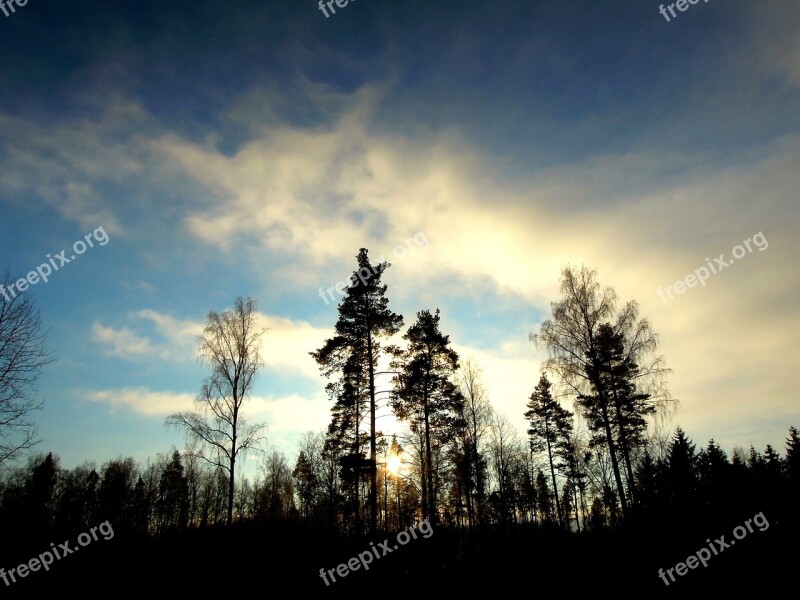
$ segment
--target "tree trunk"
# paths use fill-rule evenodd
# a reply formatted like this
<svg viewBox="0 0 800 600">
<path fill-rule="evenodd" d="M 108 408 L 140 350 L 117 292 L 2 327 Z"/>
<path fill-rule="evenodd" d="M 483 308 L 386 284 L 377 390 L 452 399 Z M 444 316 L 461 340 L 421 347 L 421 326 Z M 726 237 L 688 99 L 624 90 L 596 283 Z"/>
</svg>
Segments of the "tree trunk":
<svg viewBox="0 0 800 600">
<path fill-rule="evenodd" d="M 616 446 L 614 442 L 608 414 L 607 405 L 605 398 L 601 396 L 602 410 L 603 421 L 609 450 L 611 457 L 612 467 L 622 509 L 623 518 L 627 518 L 628 510 L 627 501 L 624 488 L 621 477 L 616 451 Z"/>
<path fill-rule="evenodd" d="M 433 526 L 437 522 L 434 513 L 435 509 L 432 468 L 432 454 L 430 436 L 429 409 L 427 398 L 427 389 L 425 389 L 423 398 L 424 406 L 425 428 L 425 447 L 426 458 L 427 496 L 428 494 L 427 504 L 428 516 Z"/>
<path fill-rule="evenodd" d="M 230 475 L 228 485 L 228 499 L 227 522 L 228 527 L 232 525 L 232 521 L 234 501 L 234 485 L 235 463 L 235 457 L 232 452 L 230 463 Z M 235 443 L 235 435 L 234 437 L 234 445 Z"/>
<path fill-rule="evenodd" d="M 367 338 L 368 346 L 368 361 L 369 377 L 370 399 L 370 473 L 371 477 L 370 498 L 370 535 L 375 536 L 377 532 L 377 512 L 378 508 L 377 497 L 377 467 L 376 426 L 376 404 L 373 359 L 373 349 L 371 337 L 371 332 L 368 324 Z"/>
<path fill-rule="evenodd" d="M 633 502 L 634 498 L 634 481 L 630 456 L 630 452 L 624 427 L 619 400 L 616 389 L 612 389 L 614 393 L 615 409 L 619 432 L 620 442 L 626 474 L 626 478 L 628 486 L 628 491 Z"/>
<path fill-rule="evenodd" d="M 562 513 L 559 500 L 555 473 L 551 447 L 549 436 L 549 424 L 546 416 L 545 419 L 545 436 L 547 443 L 547 448 L 552 480 L 554 490 L 553 490 L 559 524 L 560 528 L 564 526 Z"/>
<path fill-rule="evenodd" d="M 235 478 L 236 445 L 237 435 L 238 411 L 238 398 L 237 394 L 238 386 L 238 378 L 234 380 L 234 405 L 232 429 L 232 444 L 230 456 L 230 475 L 228 489 L 228 499 L 227 526 L 230 527 L 232 523 L 234 500 Z"/>
</svg>

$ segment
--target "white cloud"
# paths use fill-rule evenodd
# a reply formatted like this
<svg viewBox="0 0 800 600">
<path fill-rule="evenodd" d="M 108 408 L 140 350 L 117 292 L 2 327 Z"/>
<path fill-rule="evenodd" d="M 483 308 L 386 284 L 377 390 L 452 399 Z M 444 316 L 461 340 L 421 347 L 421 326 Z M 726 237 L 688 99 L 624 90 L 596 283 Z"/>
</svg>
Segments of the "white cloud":
<svg viewBox="0 0 800 600">
<path fill-rule="evenodd" d="M 285 396 L 248 396 L 243 405 L 243 416 L 251 423 L 265 422 L 268 427 L 268 436 L 281 440 L 291 439 L 309 430 L 317 431 L 323 429 L 329 421 L 329 402 L 322 396 L 310 398 L 295 394 Z M 108 405 L 112 414 L 124 411 L 146 416 L 165 417 L 175 412 L 186 411 L 196 411 L 203 406 L 196 402 L 193 394 L 151 390 L 146 387 L 99 390 L 86 393 L 84 397 L 91 401 Z"/>
<path fill-rule="evenodd" d="M 126 327 L 112 328 L 95 321 L 92 327 L 92 338 L 105 346 L 112 355 L 130 359 L 151 358 L 176 362 L 193 361 L 198 357 L 198 336 L 203 334 L 204 322 L 185 320 L 150 309 L 143 309 L 129 316 L 130 320 L 151 322 L 153 331 L 150 337 L 141 335 Z M 318 380 L 320 371 L 308 352 L 321 346 L 327 337 L 332 336 L 332 330 L 312 327 L 309 323 L 261 313 L 257 313 L 257 327 L 268 330 L 262 338 L 261 354 L 266 369 L 283 374 L 288 372 Z"/>
<path fill-rule="evenodd" d="M 92 324 L 92 339 L 105 345 L 109 348 L 109 352 L 113 355 L 127 358 L 135 356 L 145 356 L 154 354 L 154 350 L 149 340 L 138 335 L 129 329 L 125 328 L 115 329 L 111 327 L 106 327 L 96 321 Z"/>
<path fill-rule="evenodd" d="M 195 395 L 186 393 L 178 393 L 149 390 L 145 388 L 123 388 L 116 390 L 101 390 L 88 393 L 85 397 L 92 401 L 110 405 L 112 413 L 116 413 L 120 408 L 124 408 L 135 413 L 150 416 L 165 416 L 175 412 L 193 410 L 194 406 Z"/>
</svg>

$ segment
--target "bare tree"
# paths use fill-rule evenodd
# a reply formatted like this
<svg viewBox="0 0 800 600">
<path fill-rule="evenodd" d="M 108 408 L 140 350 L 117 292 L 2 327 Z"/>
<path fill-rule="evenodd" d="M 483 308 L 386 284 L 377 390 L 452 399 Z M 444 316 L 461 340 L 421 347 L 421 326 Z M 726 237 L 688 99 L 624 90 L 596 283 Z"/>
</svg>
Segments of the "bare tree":
<svg viewBox="0 0 800 600">
<path fill-rule="evenodd" d="M 514 497 L 516 492 L 515 487 L 514 474 L 517 466 L 525 460 L 525 453 L 524 446 L 517 431 L 505 415 L 494 412 L 491 418 L 490 429 L 489 452 L 497 496 L 499 500 L 498 515 L 503 524 L 516 520 Z"/>
<path fill-rule="evenodd" d="M 239 455 L 254 449 L 263 438 L 264 424 L 249 424 L 243 416 L 242 407 L 253 385 L 258 369 L 263 365 L 260 354 L 260 339 L 266 330 L 257 330 L 255 324 L 255 301 L 250 298 L 243 300 L 237 297 L 234 309 L 219 314 L 213 311 L 209 312 L 204 333 L 199 339 L 201 359 L 211 366 L 211 374 L 207 378 L 197 399 L 200 411 L 175 413 L 167 418 L 166 425 L 184 428 L 191 439 L 199 440 L 204 445 L 200 457 L 222 470 L 226 474 L 228 485 L 227 525 L 233 523 L 235 467 Z M 206 453 L 207 449 L 211 451 L 210 458 Z"/>
<path fill-rule="evenodd" d="M 477 522 L 482 525 L 484 518 L 485 496 L 485 460 L 482 454 L 482 446 L 486 433 L 490 426 L 493 415 L 493 411 L 481 378 L 481 368 L 472 360 L 468 358 L 459 371 L 459 388 L 465 400 L 463 406 L 463 415 L 466 422 L 466 436 L 462 441 L 467 467 L 468 479 L 465 491 L 470 528 L 473 524 L 474 514 L 477 511 Z"/>
<path fill-rule="evenodd" d="M 36 438 L 36 426 L 31 417 L 33 411 L 42 408 L 44 402 L 34 396 L 37 391 L 36 384 L 42 368 L 53 360 L 45 347 L 45 337 L 39 312 L 35 307 L 30 294 L 14 293 L 9 289 L 13 283 L 10 274 L 6 273 L 0 285 L 0 466 L 32 447 L 38 442 Z"/>
</svg>

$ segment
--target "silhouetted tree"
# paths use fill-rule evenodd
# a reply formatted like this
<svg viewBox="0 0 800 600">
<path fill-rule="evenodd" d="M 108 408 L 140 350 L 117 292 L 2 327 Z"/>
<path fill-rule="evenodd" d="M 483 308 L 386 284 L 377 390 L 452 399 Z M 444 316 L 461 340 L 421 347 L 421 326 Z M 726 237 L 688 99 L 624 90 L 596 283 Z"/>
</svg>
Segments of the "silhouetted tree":
<svg viewBox="0 0 800 600">
<path fill-rule="evenodd" d="M 134 487 L 133 493 L 131 513 L 131 521 L 133 530 L 140 533 L 145 534 L 149 533 L 149 525 L 151 510 L 151 504 L 143 478 L 139 476 Z"/>
<path fill-rule="evenodd" d="M 317 474 L 311 463 L 303 450 L 301 449 L 294 469 L 292 475 L 296 483 L 296 487 L 300 504 L 300 513 L 303 518 L 307 518 L 314 507 L 318 486 Z"/>
<path fill-rule="evenodd" d="M 176 529 L 184 529 L 188 524 L 189 496 L 188 483 L 186 479 L 180 453 L 175 450 L 170 461 L 166 466 L 161 476 L 157 506 L 159 530 Z"/>
<path fill-rule="evenodd" d="M 65 530 L 72 532 L 79 532 L 97 522 L 97 492 L 99 477 L 93 465 L 83 465 L 71 470 L 63 471 L 59 479 L 59 486 L 57 510 L 58 520 Z"/>
<path fill-rule="evenodd" d="M 345 295 L 339 306 L 339 316 L 335 328 L 335 336 L 327 340 L 321 348 L 311 354 L 320 366 L 322 373 L 327 377 L 340 372 L 342 393 L 359 397 L 362 380 L 366 377 L 370 430 L 369 434 L 370 454 L 368 466 L 370 477 L 370 534 L 375 535 L 377 528 L 377 453 L 375 368 L 383 350 L 379 339 L 393 335 L 403 326 L 402 316 L 391 312 L 388 307 L 388 300 L 385 296 L 387 286 L 381 284 L 381 277 L 390 264 L 385 262 L 377 265 L 370 264 L 367 249 L 361 248 L 357 257 L 358 267 L 351 277 L 351 285 L 344 289 Z M 359 416 L 357 409 L 354 417 L 358 422 Z"/>
<path fill-rule="evenodd" d="M 263 438 L 264 424 L 248 424 L 242 410 L 243 404 L 251 390 L 257 373 L 262 364 L 259 345 L 264 331 L 256 328 L 256 304 L 254 300 L 237 298 L 234 309 L 219 314 L 213 311 L 208 314 L 204 334 L 199 338 L 201 359 L 211 365 L 211 374 L 205 381 L 197 401 L 201 412 L 182 412 L 171 415 L 166 421 L 168 425 L 183 428 L 191 439 L 201 441 L 204 447 L 212 452 L 212 457 L 200 454 L 203 459 L 225 471 L 228 482 L 227 524 L 231 525 L 233 518 L 235 467 L 238 456 L 254 448 Z"/>
<path fill-rule="evenodd" d="M 469 524 L 471 528 L 476 517 L 479 524 L 483 524 L 483 514 L 485 502 L 486 470 L 486 460 L 482 453 L 485 435 L 491 424 L 493 412 L 484 387 L 481 381 L 481 371 L 475 363 L 468 359 L 459 371 L 459 389 L 464 400 L 459 409 L 459 418 L 464 424 L 460 438 L 461 444 L 459 466 L 458 472 L 466 503 Z"/>
<path fill-rule="evenodd" d="M 29 527 L 38 531 L 45 531 L 52 525 L 54 514 L 54 492 L 56 487 L 58 471 L 58 459 L 53 457 L 53 453 L 49 453 L 45 456 L 33 458 L 29 466 L 30 474 L 26 483 L 24 491 L 26 520 Z"/>
<path fill-rule="evenodd" d="M 665 413 L 675 406 L 663 381 L 667 371 L 662 356 L 652 356 L 657 346 L 657 339 L 647 319 L 638 319 L 638 304 L 629 301 L 620 312 L 616 313 L 616 296 L 613 289 L 606 288 L 601 291 L 595 270 L 583 267 L 579 270 L 568 266 L 562 270 L 561 289 L 561 300 L 552 304 L 553 317 L 543 322 L 539 334 L 530 336 L 539 346 L 545 348 L 549 354 L 543 369 L 557 374 L 561 384 L 577 396 L 583 407 L 597 408 L 595 418 L 590 414 L 587 419 L 594 430 L 600 431 L 606 442 L 618 498 L 622 505 L 623 515 L 627 514 L 627 501 L 619 467 L 617 442 L 612 427 L 615 412 L 614 391 L 609 385 L 608 369 L 602 358 L 602 349 L 598 347 L 601 325 L 609 323 L 615 336 L 623 336 L 623 358 L 637 364 L 635 382 L 638 393 L 647 395 L 647 403 L 631 404 L 640 410 L 626 416 L 622 410 L 619 421 L 637 426 L 632 416 L 648 407 L 654 407 L 656 413 Z"/>
<path fill-rule="evenodd" d="M 437 489 L 434 484 L 434 453 L 446 443 L 455 426 L 463 427 L 465 423 L 458 418 L 462 412 L 463 398 L 452 379 L 458 367 L 458 355 L 450 346 L 449 336 L 442 334 L 439 328 L 440 314 L 438 308 L 434 314 L 427 310 L 417 313 L 417 321 L 411 326 L 403 337 L 408 343 L 408 348 L 392 362 L 392 368 L 400 372 L 394 377 L 395 388 L 389 403 L 399 419 L 408 422 L 412 430 L 419 432 L 424 446 L 421 468 L 422 514 L 434 524 L 437 518 Z"/>
<path fill-rule="evenodd" d="M 792 426 L 789 430 L 789 435 L 786 441 L 786 468 L 789 479 L 796 486 L 800 486 L 800 437 L 796 428 Z"/>
<path fill-rule="evenodd" d="M 0 466 L 36 445 L 36 427 L 31 414 L 43 406 L 43 402 L 35 397 L 37 390 L 36 385 L 42 370 L 52 359 L 45 346 L 45 336 L 39 311 L 36 309 L 30 292 L 19 292 L 15 294 L 9 289 L 14 280 L 7 271 L 0 283 Z"/>
<path fill-rule="evenodd" d="M 566 523 L 563 517 L 559 497 L 555 471 L 557 466 L 562 467 L 556 460 L 557 456 L 556 452 L 557 448 L 562 449 L 569 444 L 569 437 L 572 432 L 571 414 L 560 406 L 551 393 L 551 383 L 543 373 L 526 406 L 528 410 L 523 414 L 529 422 L 528 432 L 530 447 L 533 452 L 546 452 L 552 480 L 554 501 L 559 522 L 563 527 Z"/>
<path fill-rule="evenodd" d="M 547 480 L 543 472 L 539 470 L 536 477 L 537 506 L 541 524 L 546 524 L 554 522 L 554 516 L 552 508 L 551 493 L 547 484 Z"/>
<path fill-rule="evenodd" d="M 129 511 L 134 483 L 137 473 L 136 465 L 133 458 L 121 458 L 110 461 L 103 466 L 98 493 L 99 517 L 104 520 L 108 520 L 118 527 L 123 528 L 131 525 L 129 518 Z"/>
<path fill-rule="evenodd" d="M 489 455 L 493 482 L 496 487 L 495 494 L 496 500 L 495 507 L 496 517 L 501 524 L 505 525 L 516 521 L 515 507 L 518 499 L 517 483 L 520 479 L 519 474 L 524 463 L 524 447 L 517 430 L 504 415 L 495 413 L 491 422 L 489 446 Z"/>
<path fill-rule="evenodd" d="M 707 447 L 698 454 L 696 462 L 698 479 L 698 488 L 701 494 L 701 502 L 712 510 L 721 508 L 727 495 L 733 492 L 730 485 L 731 466 L 726 453 L 712 438 Z"/>
<path fill-rule="evenodd" d="M 668 453 L 669 475 L 672 502 L 681 511 L 685 510 L 696 492 L 697 479 L 695 446 L 686 436 L 683 430 L 678 426 Z"/>
</svg>

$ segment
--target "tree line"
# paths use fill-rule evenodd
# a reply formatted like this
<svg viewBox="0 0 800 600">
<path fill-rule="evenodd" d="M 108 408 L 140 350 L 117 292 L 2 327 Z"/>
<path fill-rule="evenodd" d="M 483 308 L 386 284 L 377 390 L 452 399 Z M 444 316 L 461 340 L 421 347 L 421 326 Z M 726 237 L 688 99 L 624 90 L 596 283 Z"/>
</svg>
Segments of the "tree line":
<svg viewBox="0 0 800 600">
<path fill-rule="evenodd" d="M 529 398 L 520 398 L 517 418 L 527 423 L 527 438 L 521 437 L 512 422 L 493 408 L 478 365 L 470 359 L 462 360 L 441 328 L 440 310 L 420 310 L 398 343 L 391 340 L 404 327 L 404 318 L 391 310 L 382 277 L 389 264 L 370 265 L 367 249 L 360 249 L 353 277 L 340 302 L 333 335 L 310 354 L 319 366 L 331 404 L 331 420 L 325 431 L 305 433 L 290 459 L 277 449 L 264 449 L 264 425 L 246 420 L 247 400 L 262 362 L 259 349 L 265 332 L 255 327 L 256 305 L 252 299 L 237 299 L 232 310 L 209 313 L 199 347 L 209 371 L 197 399 L 197 411 L 172 414 L 165 422 L 187 433 L 187 446 L 138 464 L 130 457 L 63 470 L 54 454 L 30 456 L 27 465 L 8 470 L 0 482 L 0 532 L 8 534 L 32 529 L 78 531 L 108 519 L 116 529 L 148 536 L 243 522 L 296 521 L 352 536 L 402 529 L 422 519 L 466 532 L 517 527 L 579 533 L 629 528 L 648 523 L 719 514 L 739 505 L 786 515 L 800 488 L 800 461 L 797 430 L 790 426 L 784 456 L 769 445 L 763 450 L 735 448 L 731 457 L 712 439 L 699 451 L 681 428 L 667 434 L 665 426 L 678 407 L 665 382 L 669 371 L 657 351 L 657 335 L 632 301 L 619 308 L 613 289 L 600 287 L 594 269 L 566 267 L 562 272 L 560 296 L 551 306 L 552 314 L 530 338 L 547 356 Z M 388 408 L 404 428 L 397 435 L 385 435 L 378 426 L 378 410 Z M 258 475 L 243 478 L 236 464 L 247 453 L 258 455 Z M 28 332 L 38 356 L 27 376 L 47 359 L 35 326 Z"/>
</svg>

